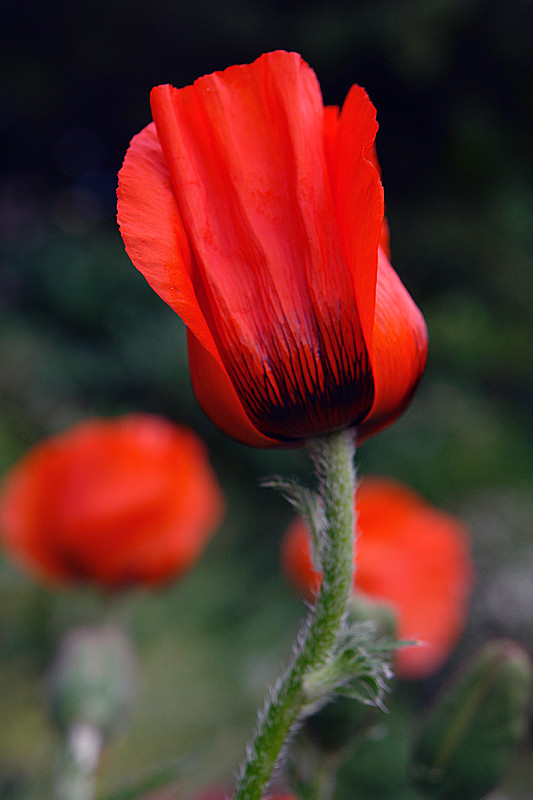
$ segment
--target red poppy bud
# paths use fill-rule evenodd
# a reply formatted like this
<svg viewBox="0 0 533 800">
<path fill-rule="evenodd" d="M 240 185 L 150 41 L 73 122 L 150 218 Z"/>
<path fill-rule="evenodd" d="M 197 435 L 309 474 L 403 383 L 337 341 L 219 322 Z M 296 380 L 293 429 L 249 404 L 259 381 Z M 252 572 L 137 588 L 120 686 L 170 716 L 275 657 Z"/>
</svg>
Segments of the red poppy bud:
<svg viewBox="0 0 533 800">
<path fill-rule="evenodd" d="M 35 446 L 7 475 L 0 493 L 0 530 L 5 548 L 19 565 L 43 580 L 66 582 L 93 582 L 116 588 L 138 583 L 149 585 L 159 584 L 183 572 L 197 559 L 221 518 L 223 499 L 202 444 L 194 433 L 156 416 L 137 414 L 117 419 L 86 421 Z"/>
<path fill-rule="evenodd" d="M 365 478 L 359 488 L 356 502 L 359 534 L 356 545 L 354 591 L 375 599 L 388 602 L 398 615 L 398 639 L 421 641 L 419 646 L 401 648 L 396 652 L 396 673 L 402 677 L 419 678 L 431 674 L 440 667 L 455 644 L 464 626 L 473 575 L 465 526 L 457 519 L 432 507 L 410 489 L 388 479 Z M 281 555 L 282 565 L 291 581 L 308 597 L 315 597 L 320 585 L 320 577 L 311 560 L 310 539 L 302 519 L 296 519 L 287 531 L 283 541 Z"/>
<path fill-rule="evenodd" d="M 129 257 L 155 290 L 181 316 L 188 329 L 190 371 L 194 391 L 205 412 L 222 430 L 246 444 L 265 447 L 296 444 L 308 438 L 354 425 L 361 439 L 392 421 L 406 406 L 423 372 L 427 351 L 427 332 L 423 318 L 387 260 L 388 239 L 383 224 L 383 191 L 373 145 L 377 129 L 375 110 L 362 87 L 352 86 L 341 111 L 324 107 L 316 75 L 298 54 L 279 51 L 265 54 L 250 65 L 240 65 L 198 79 L 193 85 L 178 90 L 168 85 L 155 87 L 150 97 L 154 121 L 132 140 L 118 179 L 118 220 Z"/>
</svg>

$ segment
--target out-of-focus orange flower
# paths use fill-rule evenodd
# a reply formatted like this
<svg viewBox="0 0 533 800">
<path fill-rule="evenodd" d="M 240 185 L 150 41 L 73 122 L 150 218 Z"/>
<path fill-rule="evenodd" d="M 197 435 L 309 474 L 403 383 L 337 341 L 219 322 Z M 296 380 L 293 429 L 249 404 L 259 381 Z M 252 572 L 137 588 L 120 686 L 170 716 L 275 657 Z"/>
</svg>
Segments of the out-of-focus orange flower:
<svg viewBox="0 0 533 800">
<path fill-rule="evenodd" d="M 431 506 L 413 491 L 389 479 L 365 478 L 359 488 L 356 505 L 359 531 L 355 561 L 354 591 L 389 603 L 398 614 L 399 638 L 421 640 L 422 646 L 401 648 L 397 654 L 396 671 L 401 677 L 414 678 L 427 676 L 437 670 L 451 651 L 464 627 L 473 576 L 466 528 L 458 519 Z M 320 577 L 311 560 L 310 538 L 302 519 L 296 519 L 287 531 L 282 544 L 281 558 L 283 567 L 292 582 L 309 597 L 315 596 L 320 585 Z"/>
<path fill-rule="evenodd" d="M 0 531 L 4 547 L 20 566 L 41 579 L 56 582 L 94 582 L 110 588 L 118 588 L 133 584 L 156 585 L 181 573 L 197 559 L 221 518 L 224 502 L 203 445 L 195 434 L 162 418 L 145 414 L 134 414 L 116 419 L 86 421 L 35 446 L 6 475 L 0 495 Z"/>
<path fill-rule="evenodd" d="M 316 75 L 298 54 L 279 51 L 265 54 L 251 64 L 235 66 L 198 79 L 193 85 L 178 90 L 168 85 L 156 86 L 150 95 L 154 121 L 133 139 L 119 175 L 118 220 L 129 257 L 155 290 L 181 316 L 188 329 L 189 364 L 194 391 L 205 412 L 223 431 L 250 445 L 262 447 L 290 445 L 344 427 L 356 426 L 360 440 L 388 424 L 405 408 L 423 372 L 427 351 L 427 330 L 422 316 L 388 261 L 388 234 L 383 228 L 383 192 L 374 147 L 377 124 L 374 108 L 362 87 L 352 86 L 342 109 L 324 106 Z"/>
</svg>

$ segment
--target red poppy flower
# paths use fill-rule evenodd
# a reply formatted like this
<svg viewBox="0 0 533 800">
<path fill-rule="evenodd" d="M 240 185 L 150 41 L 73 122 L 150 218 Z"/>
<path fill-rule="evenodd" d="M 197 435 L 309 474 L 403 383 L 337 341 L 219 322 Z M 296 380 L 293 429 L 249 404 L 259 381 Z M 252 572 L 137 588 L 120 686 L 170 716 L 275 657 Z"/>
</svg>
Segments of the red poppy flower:
<svg viewBox="0 0 533 800">
<path fill-rule="evenodd" d="M 197 559 L 221 518 L 223 503 L 222 495 L 208 462 L 204 447 L 194 433 L 155 416 L 139 414 L 112 420 L 86 421 L 59 435 L 38 443 L 7 475 L 0 494 L 0 529 L 5 548 L 22 567 L 45 580 L 64 582 L 93 582 L 116 588 L 135 583 L 155 585 L 181 573 Z"/>
<path fill-rule="evenodd" d="M 389 479 L 367 478 L 361 482 L 357 497 L 358 525 L 360 532 L 357 544 L 356 571 L 353 590 L 389 603 L 398 614 L 399 639 L 416 639 L 422 642 L 421 646 L 401 648 L 397 654 L 397 674 L 410 678 L 427 676 L 439 668 L 455 644 L 464 626 L 473 574 L 468 547 L 468 534 L 463 524 L 457 519 L 432 507 L 413 491 Z M 282 564 L 291 581 L 309 597 L 316 596 L 320 583 L 320 576 L 312 564 L 308 533 L 301 519 L 297 519 L 288 530 L 282 544 Z"/>
<path fill-rule="evenodd" d="M 214 423 L 238 440 L 254 446 L 282 446 L 344 427 L 357 426 L 363 437 L 388 424 L 406 406 L 423 372 L 428 347 L 424 320 L 393 269 L 382 246 L 383 192 L 373 146 L 377 128 L 375 110 L 363 89 L 353 85 L 341 110 L 324 107 L 316 76 L 297 53 L 277 52 L 264 54 L 252 64 L 236 66 L 198 79 L 193 85 L 178 90 L 166 84 L 153 89 L 150 97 L 154 121 L 133 139 L 118 178 L 118 221 L 129 256 L 151 285 L 182 318 L 188 329 L 189 362 L 193 388 L 200 403 Z"/>
</svg>

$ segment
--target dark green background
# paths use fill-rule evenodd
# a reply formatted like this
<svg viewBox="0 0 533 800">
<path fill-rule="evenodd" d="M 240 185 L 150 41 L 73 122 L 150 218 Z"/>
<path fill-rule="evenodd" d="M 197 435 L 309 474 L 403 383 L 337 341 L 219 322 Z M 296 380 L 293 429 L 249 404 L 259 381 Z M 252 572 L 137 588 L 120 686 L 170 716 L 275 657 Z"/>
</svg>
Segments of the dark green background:
<svg viewBox="0 0 533 800">
<path fill-rule="evenodd" d="M 0 181 L 0 470 L 6 470 L 32 443 L 88 415 L 151 411 L 192 426 L 205 440 L 228 498 L 227 519 L 197 568 L 179 584 L 154 594 L 136 592 L 110 603 L 91 590 L 57 592 L 35 585 L 5 563 L 0 570 L 0 798 L 42 798 L 57 741 L 46 720 L 43 702 L 47 666 L 61 634 L 76 624 L 118 614 L 131 629 L 141 661 L 137 709 L 131 725 L 107 751 L 100 777 L 101 796 L 179 755 L 193 754 L 181 780 L 188 791 L 218 779 L 230 781 L 264 692 L 285 659 L 304 606 L 278 575 L 278 543 L 291 510 L 271 492 L 256 487 L 265 474 L 308 474 L 303 452 L 256 452 L 225 439 L 200 412 L 190 391 L 182 323 L 156 296 L 126 258 L 114 218 L 116 176 L 130 138 L 150 120 L 148 92 L 157 83 L 187 84 L 206 72 L 254 59 L 264 50 L 297 49 L 318 73 L 326 103 L 340 104 L 352 83 L 364 85 L 379 112 L 378 154 L 382 165 L 394 265 L 428 319 L 431 357 L 420 389 L 403 420 L 361 448 L 360 470 L 400 477 L 438 505 L 462 515 L 472 527 L 478 578 L 468 631 L 455 659 L 459 664 L 477 642 L 494 635 L 511 635 L 531 649 L 533 644 L 532 453 L 533 146 L 532 3 L 462 0 L 388 0 L 381 2 L 155 2 L 4 2 L 0 32 L 0 140 L 3 166 Z M 528 750 L 525 746 L 505 797 L 529 798 Z M 431 695 L 439 678 L 410 690 L 422 703 Z"/>
</svg>

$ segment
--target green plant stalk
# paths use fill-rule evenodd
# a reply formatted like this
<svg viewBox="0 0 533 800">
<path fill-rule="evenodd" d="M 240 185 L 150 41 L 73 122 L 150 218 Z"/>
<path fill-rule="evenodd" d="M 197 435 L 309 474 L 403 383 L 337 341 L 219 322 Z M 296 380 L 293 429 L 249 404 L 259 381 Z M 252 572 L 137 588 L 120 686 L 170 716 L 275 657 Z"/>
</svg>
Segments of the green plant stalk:
<svg viewBox="0 0 533 800">
<path fill-rule="evenodd" d="M 304 800 L 332 800 L 336 789 L 337 773 L 345 755 L 341 752 L 327 754 L 316 752 L 316 763 L 314 775 L 309 785 L 308 790 L 303 796 Z"/>
<path fill-rule="evenodd" d="M 281 676 L 266 702 L 254 737 L 248 746 L 234 800 L 260 800 L 285 743 L 307 710 L 304 683 L 305 676 L 328 662 L 344 623 L 353 580 L 354 495 L 356 486 L 354 460 L 355 454 L 354 431 L 346 430 L 325 436 L 310 443 L 309 450 L 314 463 L 325 514 L 326 529 L 322 534 L 321 564 L 323 575 L 320 592 L 314 608 L 304 622 L 296 640 L 293 655 L 285 674 Z"/>
<path fill-rule="evenodd" d="M 56 779 L 54 796 L 56 800 L 94 800 L 96 784 L 96 771 L 98 766 L 102 744 L 101 734 L 91 724 L 73 724 L 66 733 L 64 751 L 61 758 Z"/>
</svg>

